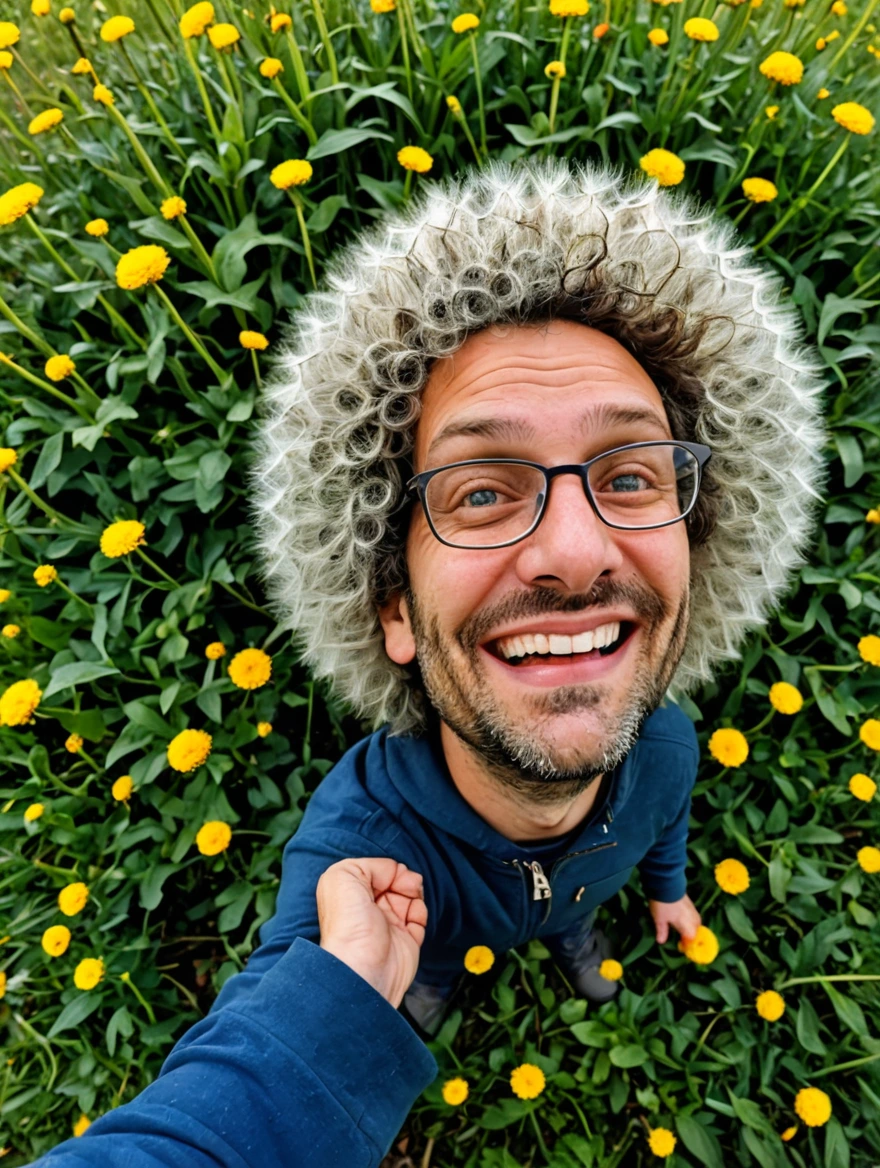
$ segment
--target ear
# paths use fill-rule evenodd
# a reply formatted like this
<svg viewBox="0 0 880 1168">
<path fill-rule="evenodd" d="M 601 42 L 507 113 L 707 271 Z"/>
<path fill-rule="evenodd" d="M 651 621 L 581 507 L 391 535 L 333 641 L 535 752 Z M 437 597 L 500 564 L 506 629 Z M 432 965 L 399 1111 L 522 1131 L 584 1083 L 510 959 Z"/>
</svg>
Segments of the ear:
<svg viewBox="0 0 880 1168">
<path fill-rule="evenodd" d="M 391 660 L 402 665 L 407 665 L 415 659 L 416 649 L 406 599 L 403 593 L 395 593 L 387 602 L 378 608 L 379 617 L 385 636 L 385 645 L 386 651 Z"/>
</svg>

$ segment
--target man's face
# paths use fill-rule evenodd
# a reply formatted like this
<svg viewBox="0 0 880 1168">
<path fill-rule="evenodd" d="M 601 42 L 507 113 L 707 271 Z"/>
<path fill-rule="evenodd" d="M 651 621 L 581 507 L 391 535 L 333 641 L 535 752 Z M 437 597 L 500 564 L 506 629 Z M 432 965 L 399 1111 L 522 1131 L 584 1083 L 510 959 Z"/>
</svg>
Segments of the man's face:
<svg viewBox="0 0 880 1168">
<path fill-rule="evenodd" d="M 684 648 L 688 615 L 689 546 L 684 521 L 649 531 L 614 530 L 598 520 L 576 475 L 553 479 L 544 516 L 536 531 L 512 546 L 484 550 L 444 546 L 432 533 L 420 503 L 413 508 L 407 542 L 409 589 L 379 610 L 390 658 L 403 665 L 417 658 L 428 698 L 442 720 L 492 773 L 536 801 L 570 797 L 627 756 L 647 715 L 660 703 Z M 436 362 L 425 387 L 413 458 L 416 472 L 471 458 L 520 458 L 548 465 L 579 463 L 621 444 L 672 437 L 660 394 L 638 362 L 614 339 L 585 325 L 561 319 L 539 327 L 496 326 L 473 335 L 453 356 Z M 571 635 L 617 621 L 626 635 L 616 652 L 508 666 L 496 644 L 500 634 L 556 623 Z M 434 443 L 451 422 L 501 418 L 520 421 L 533 432 L 520 438 L 453 437 Z M 642 419 L 612 420 L 608 407 L 640 412 Z"/>
</svg>

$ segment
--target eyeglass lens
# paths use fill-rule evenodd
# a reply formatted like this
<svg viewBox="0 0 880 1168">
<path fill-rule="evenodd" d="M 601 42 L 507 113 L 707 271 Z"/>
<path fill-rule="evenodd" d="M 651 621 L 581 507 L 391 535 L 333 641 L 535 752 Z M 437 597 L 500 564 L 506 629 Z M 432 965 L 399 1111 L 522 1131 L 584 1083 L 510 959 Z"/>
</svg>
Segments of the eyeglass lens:
<svg viewBox="0 0 880 1168">
<path fill-rule="evenodd" d="M 503 544 L 527 534 L 543 505 L 546 480 L 540 469 L 515 463 L 493 462 L 447 468 L 431 477 L 427 485 L 426 498 L 431 520 L 441 538 L 459 546 L 493 546 Z M 685 447 L 669 443 L 610 452 L 592 464 L 588 473 L 590 487 L 600 516 L 613 526 L 628 528 L 652 527 L 679 519 L 692 508 L 698 488 L 700 463 Z"/>
</svg>

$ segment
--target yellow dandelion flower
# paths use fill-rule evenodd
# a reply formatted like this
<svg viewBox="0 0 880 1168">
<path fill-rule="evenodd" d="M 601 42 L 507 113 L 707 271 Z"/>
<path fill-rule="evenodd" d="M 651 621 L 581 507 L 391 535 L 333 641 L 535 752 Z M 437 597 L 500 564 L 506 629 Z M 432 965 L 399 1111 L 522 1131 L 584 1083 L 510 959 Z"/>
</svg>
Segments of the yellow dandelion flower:
<svg viewBox="0 0 880 1168">
<path fill-rule="evenodd" d="M 30 181 L 9 189 L 0 198 L 0 226 L 9 225 L 37 206 L 44 193 L 44 189 Z"/>
<path fill-rule="evenodd" d="M 123 802 L 129 799 L 133 791 L 133 778 L 129 775 L 122 775 L 115 780 L 111 788 L 111 794 L 113 799 L 119 802 Z"/>
<path fill-rule="evenodd" d="M 525 1100 L 535 1099 L 544 1090 L 546 1082 L 543 1071 L 533 1064 L 523 1063 L 512 1071 L 510 1077 L 510 1085 L 515 1095 L 519 1098 Z"/>
<path fill-rule="evenodd" d="M 669 41 L 668 33 L 663 28 L 652 28 L 647 35 L 649 40 L 653 45 L 658 47 L 666 45 Z"/>
<path fill-rule="evenodd" d="M 75 916 L 84 909 L 89 897 L 89 890 L 86 884 L 82 882 L 76 882 L 67 885 L 58 893 L 58 907 L 63 914 L 70 917 Z"/>
<path fill-rule="evenodd" d="M 694 938 L 689 941 L 679 940 L 678 949 L 690 960 L 696 964 L 705 965 L 710 964 L 717 957 L 719 950 L 719 945 L 716 935 L 706 926 L 700 925 Z"/>
<path fill-rule="evenodd" d="M 803 7 L 805 3 L 805 0 L 784 0 L 784 7 L 788 9 L 799 7 Z"/>
<path fill-rule="evenodd" d="M 786 1006 L 784 999 L 777 991 L 768 990 L 761 993 L 756 1000 L 756 1009 L 760 1017 L 765 1020 L 771 1022 L 777 1021 L 784 1013 Z"/>
<path fill-rule="evenodd" d="M 848 9 L 845 0 L 834 0 L 834 2 L 831 6 L 830 12 L 837 16 L 843 16 L 847 15 Z"/>
<path fill-rule="evenodd" d="M 261 649 L 255 648 L 250 648 L 239 651 L 231 660 L 228 667 L 228 675 L 234 684 L 240 688 L 248 690 L 259 688 L 267 683 L 271 679 L 272 664 L 271 657 Z"/>
<path fill-rule="evenodd" d="M 135 520 L 123 520 L 114 523 L 105 528 L 100 539 L 100 551 L 109 558 L 116 558 L 129 554 L 146 542 L 144 537 L 145 529 L 144 524 Z"/>
<path fill-rule="evenodd" d="M 0 697 L 0 724 L 9 726 L 22 725 L 30 721 L 42 697 L 42 691 L 33 679 L 25 679 L 14 683 L 7 688 Z"/>
<path fill-rule="evenodd" d="M 549 10 L 552 15 L 560 17 L 577 17 L 587 15 L 590 6 L 588 0 L 549 0 Z"/>
<path fill-rule="evenodd" d="M 457 1106 L 465 1102 L 468 1097 L 469 1091 L 469 1086 L 466 1080 L 462 1078 L 455 1078 L 444 1082 L 442 1089 L 442 1096 L 445 1103 L 451 1106 Z"/>
<path fill-rule="evenodd" d="M 825 38 L 819 37 L 815 43 L 815 47 L 817 51 L 823 51 L 826 47 L 827 42 Z"/>
<path fill-rule="evenodd" d="M 560 60 L 553 60 L 545 67 L 544 72 L 547 77 L 551 79 L 563 79 L 566 75 L 566 68 L 564 63 Z"/>
<path fill-rule="evenodd" d="M 33 822 L 39 818 L 44 814 L 45 806 L 41 803 L 37 802 L 30 805 L 25 809 L 23 817 L 25 822 Z"/>
<path fill-rule="evenodd" d="M 187 204 L 185 200 L 178 196 L 171 196 L 162 201 L 160 210 L 163 217 L 167 220 L 171 220 L 185 214 L 187 209 Z"/>
<path fill-rule="evenodd" d="M 192 6 L 180 17 L 179 26 L 182 36 L 187 39 L 202 35 L 215 18 L 215 11 L 212 3 L 200 2 Z"/>
<path fill-rule="evenodd" d="M 866 513 L 865 520 L 867 522 L 875 524 L 880 524 L 880 509 L 872 508 Z"/>
<path fill-rule="evenodd" d="M 273 79 L 279 74 L 283 72 L 283 64 L 279 59 L 272 57 L 267 57 L 261 63 L 259 67 L 259 72 L 264 78 Z"/>
<path fill-rule="evenodd" d="M 817 94 L 817 100 L 823 100 L 829 96 L 830 96 L 830 92 L 827 88 L 821 87 Z"/>
<path fill-rule="evenodd" d="M 0 21 L 0 49 L 7 49 L 16 44 L 20 38 L 20 30 L 18 26 L 11 22 L 5 21 Z"/>
<path fill-rule="evenodd" d="M 865 846 L 857 852 L 857 861 L 862 870 L 870 874 L 874 874 L 880 871 L 880 849 L 872 846 Z"/>
<path fill-rule="evenodd" d="M 370 0 L 370 6 L 373 12 L 381 14 L 388 13 L 394 11 L 396 7 L 395 0 Z"/>
<path fill-rule="evenodd" d="M 610 981 L 618 981 L 622 978 L 624 970 L 621 963 L 613 959 L 605 959 L 600 963 L 598 971 L 600 977 Z"/>
<path fill-rule="evenodd" d="M 7 976 L 4 971 L 0 971 L 0 999 L 5 997 L 7 986 Z"/>
<path fill-rule="evenodd" d="M 739 766 L 748 758 L 749 749 L 748 742 L 740 731 L 730 728 L 724 728 L 715 731 L 709 739 L 708 748 L 713 757 L 725 767 Z"/>
<path fill-rule="evenodd" d="M 207 856 L 214 856 L 226 850 L 230 844 L 232 833 L 230 826 L 226 823 L 221 821 L 208 821 L 200 828 L 196 836 L 196 846 L 201 854 Z"/>
<path fill-rule="evenodd" d="M 170 262 L 170 257 L 163 247 L 156 245 L 143 245 L 127 251 L 119 260 L 116 267 L 116 281 L 119 286 L 128 290 L 137 289 L 145 285 L 158 282 L 164 274 Z"/>
<path fill-rule="evenodd" d="M 783 85 L 788 86 L 799 83 L 803 76 L 804 67 L 802 62 L 796 55 L 783 51 L 777 51 L 770 54 L 759 66 L 759 71 L 766 77 Z"/>
<path fill-rule="evenodd" d="M 790 1141 L 794 1137 L 797 1132 L 797 1126 L 790 1126 L 780 1134 L 780 1139 L 786 1142 Z"/>
<path fill-rule="evenodd" d="M 69 946 L 71 938 L 71 930 L 63 925 L 56 925 L 45 929 L 41 939 L 41 944 L 44 951 L 51 957 L 56 957 L 64 954 Z"/>
<path fill-rule="evenodd" d="M 204 730 L 186 729 L 176 735 L 169 744 L 167 751 L 167 756 L 169 764 L 172 768 L 183 773 L 188 773 L 204 763 L 210 754 L 212 746 L 212 736 Z"/>
<path fill-rule="evenodd" d="M 258 350 L 264 350 L 269 346 L 269 341 L 262 333 L 249 330 L 242 330 L 239 335 L 239 342 L 245 349 Z"/>
<path fill-rule="evenodd" d="M 79 734 L 73 733 L 65 740 L 65 749 L 71 753 L 76 753 L 82 748 L 84 740 Z"/>
<path fill-rule="evenodd" d="M 747 199 L 755 203 L 770 202 L 778 196 L 778 190 L 773 182 L 759 177 L 752 177 L 744 180 L 742 184 L 742 190 Z"/>
<path fill-rule="evenodd" d="M 871 665 L 880 666 L 880 637 L 873 635 L 868 635 L 863 637 L 858 641 L 857 648 L 860 655 L 863 660 Z"/>
<path fill-rule="evenodd" d="M 104 964 L 102 958 L 85 958 L 79 962 L 74 971 L 74 983 L 77 988 L 86 991 L 91 990 L 103 980 L 105 972 Z"/>
<path fill-rule="evenodd" d="M 1 631 L 3 636 L 10 639 L 14 639 L 20 634 L 21 630 L 20 626 L 16 624 L 11 623 L 3 626 Z"/>
<path fill-rule="evenodd" d="M 655 178 L 660 186 L 666 186 L 677 185 L 683 180 L 685 172 L 685 164 L 683 160 L 672 152 L 660 148 L 656 148 L 647 152 L 640 160 L 639 166 L 650 177 Z"/>
<path fill-rule="evenodd" d="M 677 1142 L 675 1135 L 669 1129 L 662 1127 L 649 1130 L 648 1140 L 651 1153 L 660 1158 L 667 1158 L 672 1155 Z"/>
<path fill-rule="evenodd" d="M 221 642 L 218 641 L 207 644 L 205 651 L 205 656 L 210 660 L 216 660 L 224 656 L 226 652 L 226 646 Z"/>
<path fill-rule="evenodd" d="M 0 69 L 11 69 L 14 59 L 12 53 L 6 50 L 0 50 Z"/>
<path fill-rule="evenodd" d="M 47 586 L 56 580 L 58 576 L 57 569 L 52 565 L 40 565 L 33 571 L 33 577 L 38 586 L 43 587 Z"/>
<path fill-rule="evenodd" d="M 82 1113 L 73 1128 L 73 1137 L 81 1137 L 88 1129 L 91 1125 L 91 1122 L 84 1112 Z"/>
<path fill-rule="evenodd" d="M 416 146 L 406 146 L 398 151 L 397 158 L 399 164 L 408 170 L 415 171 L 420 174 L 429 172 L 433 165 L 433 157 L 425 150 Z"/>
<path fill-rule="evenodd" d="M 9 600 L 12 595 L 13 595 L 11 591 L 7 589 L 0 589 L 0 603 L 4 603 Z"/>
<path fill-rule="evenodd" d="M 264 738 L 271 734 L 273 728 L 271 723 L 267 721 L 260 721 L 257 725 L 257 732 L 259 737 Z"/>
<path fill-rule="evenodd" d="M 232 46 L 240 39 L 240 33 L 234 26 L 228 23 L 217 23 L 208 28 L 208 37 L 213 47 L 219 51 Z"/>
<path fill-rule="evenodd" d="M 880 722 L 876 719 L 869 719 L 860 727 L 859 736 L 862 742 L 868 747 L 876 751 L 880 751 Z"/>
<path fill-rule="evenodd" d="M 828 44 L 836 39 L 840 36 L 840 32 L 838 29 L 834 29 L 824 38 Z"/>
<path fill-rule="evenodd" d="M 109 224 L 104 218 L 98 218 L 88 222 L 85 226 L 86 233 L 95 237 L 102 237 L 108 233 L 109 229 Z"/>
<path fill-rule="evenodd" d="M 302 185 L 311 179 L 314 170 L 308 161 L 299 159 L 292 159 L 285 161 L 273 168 L 270 174 L 270 182 L 279 189 L 285 190 L 290 187 Z"/>
<path fill-rule="evenodd" d="M 476 14 L 467 12 L 459 15 L 451 23 L 452 32 L 458 34 L 478 28 L 480 22 L 479 18 Z"/>
<path fill-rule="evenodd" d="M 810 1087 L 799 1090 L 797 1094 L 794 1105 L 795 1112 L 804 1123 L 811 1127 L 821 1126 L 828 1122 L 831 1115 L 831 1101 L 829 1096 L 819 1089 Z"/>
<path fill-rule="evenodd" d="M 63 119 L 63 111 L 57 108 L 49 108 L 34 117 L 29 123 L 28 128 L 28 132 L 33 136 L 50 130 L 61 123 Z"/>
<path fill-rule="evenodd" d="M 849 779 L 848 788 L 853 796 L 862 801 L 869 802 L 873 799 L 877 789 L 877 784 L 867 775 L 863 773 L 856 773 Z"/>
<path fill-rule="evenodd" d="M 111 90 L 106 86 L 99 83 L 94 86 L 93 93 L 93 100 L 108 107 L 115 105 L 115 99 Z"/>
<path fill-rule="evenodd" d="M 453 95 L 449 95 L 446 99 L 447 107 L 454 117 L 459 118 L 461 117 L 463 112 L 461 104 L 458 98 Z"/>
<path fill-rule="evenodd" d="M 270 25 L 272 33 L 292 28 L 292 19 L 288 14 L 279 13 L 271 17 Z"/>
<path fill-rule="evenodd" d="M 803 696 L 795 686 L 785 682 L 778 682 L 771 686 L 768 695 L 771 706 L 778 712 L 788 715 L 792 715 L 798 712 L 803 706 Z"/>
<path fill-rule="evenodd" d="M 495 955 L 491 949 L 483 945 L 478 945 L 470 947 L 464 957 L 464 964 L 467 971 L 474 974 L 481 974 L 486 972 L 494 965 Z"/>
<path fill-rule="evenodd" d="M 698 17 L 693 17 L 684 22 L 683 31 L 690 39 L 701 42 L 709 42 L 716 41 L 719 37 L 719 30 L 716 24 L 711 20 Z"/>
<path fill-rule="evenodd" d="M 876 120 L 867 108 L 857 102 L 843 102 L 832 109 L 832 117 L 844 128 L 853 133 L 860 135 L 867 135 L 873 128 Z"/>
<path fill-rule="evenodd" d="M 60 22 L 66 25 L 75 22 L 75 10 L 71 7 L 64 7 L 59 13 L 59 18 Z"/>
<path fill-rule="evenodd" d="M 119 40 L 135 31 L 135 23 L 129 16 L 118 15 L 110 18 L 103 23 L 100 32 L 101 39 L 107 43 L 112 43 Z"/>
<path fill-rule="evenodd" d="M 60 354 L 47 359 L 44 369 L 45 374 L 51 381 L 56 382 L 66 379 L 74 372 L 76 367 L 74 362 L 67 354 Z"/>
<path fill-rule="evenodd" d="M 0 473 L 7 471 L 17 462 L 17 451 L 12 448 L 0 448 Z"/>
<path fill-rule="evenodd" d="M 778 114 L 780 107 L 779 105 L 770 105 L 765 108 L 765 114 L 769 120 L 775 120 L 777 114 Z"/>
<path fill-rule="evenodd" d="M 50 0 L 32 0 L 31 5 L 31 12 L 36 16 L 42 17 L 48 15 L 51 9 Z"/>
<path fill-rule="evenodd" d="M 721 889 L 731 895 L 739 895 L 748 889 L 750 881 L 748 871 L 744 864 L 735 858 L 727 858 L 715 866 L 714 873 L 716 882 Z"/>
<path fill-rule="evenodd" d="M 71 73 L 75 75 L 82 75 L 92 73 L 92 67 L 90 61 L 84 57 L 80 57 L 71 69 Z"/>
</svg>

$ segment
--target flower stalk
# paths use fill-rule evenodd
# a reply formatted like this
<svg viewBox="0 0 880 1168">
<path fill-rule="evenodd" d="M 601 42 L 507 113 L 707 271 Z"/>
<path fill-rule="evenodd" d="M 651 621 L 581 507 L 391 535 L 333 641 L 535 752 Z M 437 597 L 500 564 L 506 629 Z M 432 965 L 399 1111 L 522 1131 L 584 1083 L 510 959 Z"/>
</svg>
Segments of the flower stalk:
<svg viewBox="0 0 880 1168">
<path fill-rule="evenodd" d="M 196 335 L 184 320 L 171 300 L 158 283 L 151 285 L 162 300 L 175 322 L 217 378 L 221 384 L 225 382 L 227 375 L 210 355 Z"/>
<path fill-rule="evenodd" d="M 486 137 L 486 129 L 485 114 L 481 79 L 475 34 L 472 29 L 466 34 L 469 36 L 474 64 L 474 71 L 477 94 L 480 121 L 481 147 L 484 156 L 488 156 Z"/>
<path fill-rule="evenodd" d="M 807 205 L 811 197 L 828 176 L 843 154 L 849 144 L 852 134 L 848 132 L 832 158 L 819 176 L 805 194 L 794 201 L 785 214 L 753 249 L 756 252 L 773 240 L 790 220 L 795 215 Z"/>
<path fill-rule="evenodd" d="M 311 94 L 307 74 L 300 49 L 291 29 L 287 29 L 285 34 L 302 103 L 306 103 L 310 100 Z"/>
</svg>

